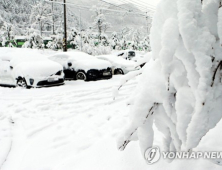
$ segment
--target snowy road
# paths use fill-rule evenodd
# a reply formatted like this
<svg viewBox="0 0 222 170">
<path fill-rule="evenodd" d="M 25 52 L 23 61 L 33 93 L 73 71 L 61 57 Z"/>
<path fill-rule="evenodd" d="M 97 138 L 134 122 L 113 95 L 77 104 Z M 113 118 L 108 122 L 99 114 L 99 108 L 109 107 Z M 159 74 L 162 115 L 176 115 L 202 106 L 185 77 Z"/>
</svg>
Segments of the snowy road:
<svg viewBox="0 0 222 170">
<path fill-rule="evenodd" d="M 112 79 L 93 82 L 71 81 L 67 81 L 65 86 L 27 90 L 16 88 L 0 88 L 0 99 L 1 103 L 0 118 L 1 123 L 0 128 L 0 145 L 5 147 L 0 149 L 0 167 L 2 164 L 2 169 L 11 170 L 17 170 L 21 169 L 29 170 L 54 169 L 57 167 L 62 166 L 66 159 L 73 159 L 73 161 L 95 144 L 101 142 L 105 137 L 113 140 L 111 145 L 115 148 L 115 138 L 127 121 L 127 108 L 125 102 L 131 91 L 135 86 L 136 82 L 133 82 L 122 89 L 121 93 L 117 100 L 113 102 L 112 95 L 112 87 L 118 83 L 121 76 L 117 76 Z"/>
</svg>

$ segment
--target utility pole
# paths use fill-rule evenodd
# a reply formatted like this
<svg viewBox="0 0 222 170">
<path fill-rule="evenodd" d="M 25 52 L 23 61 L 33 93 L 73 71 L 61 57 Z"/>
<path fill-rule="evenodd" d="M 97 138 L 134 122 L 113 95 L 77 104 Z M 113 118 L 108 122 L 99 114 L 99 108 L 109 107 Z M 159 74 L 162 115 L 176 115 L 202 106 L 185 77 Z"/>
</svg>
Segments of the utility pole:
<svg viewBox="0 0 222 170">
<path fill-rule="evenodd" d="M 81 42 L 80 45 L 80 51 L 82 51 L 82 32 L 81 28 L 82 30 L 81 23 L 81 9 L 79 9 L 79 24 L 80 38 Z"/>
<path fill-rule="evenodd" d="M 148 12 L 148 10 L 147 8 L 146 17 L 147 28 L 147 32 L 148 36 L 150 33 L 151 21 L 150 16 Z"/>
<path fill-rule="evenodd" d="M 53 0 L 51 0 L 52 2 L 52 23 L 53 21 L 52 28 L 52 34 L 55 35 L 55 24 L 54 11 L 54 5 Z"/>
<path fill-rule="evenodd" d="M 63 52 L 67 52 L 67 28 L 66 13 L 66 0 L 64 0 L 64 31 L 63 46 Z"/>
<path fill-rule="evenodd" d="M 147 32 L 147 36 L 149 33 L 149 29 L 148 26 L 149 28 L 148 17 L 148 12 L 146 12 L 146 22 Z"/>
</svg>

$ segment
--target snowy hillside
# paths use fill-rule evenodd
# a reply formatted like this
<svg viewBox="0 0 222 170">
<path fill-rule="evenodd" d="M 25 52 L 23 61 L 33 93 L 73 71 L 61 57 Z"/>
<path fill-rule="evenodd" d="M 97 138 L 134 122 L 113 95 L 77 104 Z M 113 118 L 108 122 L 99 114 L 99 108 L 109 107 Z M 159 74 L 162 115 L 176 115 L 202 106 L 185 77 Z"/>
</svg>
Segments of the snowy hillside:
<svg viewBox="0 0 222 170">
<path fill-rule="evenodd" d="M 133 14 L 130 14 L 118 13 L 107 11 L 109 12 L 105 12 L 107 20 L 107 21 L 111 23 L 112 27 L 107 31 L 111 32 L 115 31 L 117 32 L 121 30 L 121 28 L 126 27 L 131 27 L 135 29 L 141 28 L 145 30 L 147 29 L 144 28 L 146 25 L 146 20 L 145 16 L 143 19 L 141 16 Z M 124 11 L 123 7 L 124 8 L 130 10 L 134 12 L 143 12 L 139 9 L 134 4 L 130 3 L 122 4 L 117 7 L 110 5 L 99 0 L 82 0 L 77 2 L 73 0 L 69 0 L 69 2 L 70 2 L 81 5 L 91 6 L 96 5 L 101 7 L 105 7 L 109 9 L 120 10 Z M 92 17 L 92 12 L 88 10 L 82 10 L 81 14 L 83 19 L 84 24 L 85 23 L 89 23 L 93 21 Z M 79 12 L 77 9 L 75 12 L 76 16 L 79 16 Z M 75 7 L 74 6 L 70 6 L 70 8 L 75 9 Z"/>
</svg>

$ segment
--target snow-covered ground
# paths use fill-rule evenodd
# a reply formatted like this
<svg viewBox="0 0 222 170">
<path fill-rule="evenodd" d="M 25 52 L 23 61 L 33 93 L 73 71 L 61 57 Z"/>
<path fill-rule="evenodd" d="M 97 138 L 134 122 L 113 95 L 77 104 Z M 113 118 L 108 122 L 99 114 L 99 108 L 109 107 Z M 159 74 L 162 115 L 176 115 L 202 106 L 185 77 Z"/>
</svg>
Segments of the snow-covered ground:
<svg viewBox="0 0 222 170">
<path fill-rule="evenodd" d="M 91 167 L 100 168 L 105 168 L 104 163 L 101 158 L 109 160 L 111 155 L 103 156 L 105 151 L 119 153 L 116 148 L 115 137 L 126 122 L 128 110 L 124 102 L 129 95 L 128 91 L 134 89 L 135 82 L 123 88 L 120 95 L 116 101 L 112 101 L 112 86 L 118 83 L 121 76 L 115 76 L 111 81 L 104 80 L 95 82 L 67 81 L 65 86 L 27 90 L 18 88 L 6 88 L 0 87 L 0 100 L 1 104 L 0 115 L 0 163 L 3 164 L 2 169 L 14 170 L 25 169 L 30 170 L 62 169 L 74 169 L 86 169 Z M 93 152 L 94 156 L 90 160 L 98 161 L 94 164 L 86 165 L 90 163 L 87 155 Z M 124 158 L 124 152 L 119 161 Z M 112 153 L 112 157 L 116 156 Z M 73 165 L 67 166 L 71 163 Z M 62 168 L 64 166 L 67 168 Z"/>
<path fill-rule="evenodd" d="M 213 164 L 208 161 L 198 160 L 178 160 L 170 164 L 166 161 L 161 159 L 158 163 L 150 166 L 146 164 L 140 152 L 138 142 L 133 142 L 129 144 L 124 152 L 118 151 L 116 143 L 117 137 L 128 121 L 128 109 L 126 102 L 133 89 L 135 89 L 137 81 L 133 80 L 128 83 L 122 88 L 118 97 L 113 101 L 112 94 L 113 86 L 118 85 L 122 76 L 115 76 L 110 80 L 106 80 L 89 82 L 77 81 L 67 81 L 64 86 L 28 90 L 19 88 L 6 88 L 0 87 L 0 169 L 4 170 L 80 170 L 145 170 L 149 169 L 153 170 L 172 169 L 214 169 L 220 169 L 221 167 Z M 159 135 L 155 139 L 155 145 L 161 146 L 162 135 L 155 133 Z M 206 139 L 203 146 L 207 145 L 211 142 L 213 148 L 213 140 Z M 212 133 L 213 137 L 216 134 Z"/>
</svg>

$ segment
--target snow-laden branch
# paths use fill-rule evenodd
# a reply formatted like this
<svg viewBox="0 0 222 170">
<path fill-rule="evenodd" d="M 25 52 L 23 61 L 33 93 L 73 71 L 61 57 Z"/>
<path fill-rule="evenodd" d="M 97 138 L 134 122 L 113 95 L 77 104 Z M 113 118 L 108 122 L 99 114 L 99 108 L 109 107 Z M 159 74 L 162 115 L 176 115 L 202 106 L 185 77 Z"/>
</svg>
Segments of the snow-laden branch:
<svg viewBox="0 0 222 170">
<path fill-rule="evenodd" d="M 187 0 L 161 0 L 158 6 L 153 20 L 151 32 L 151 43 L 153 59 L 148 63 L 142 73 L 141 78 L 134 94 L 134 100 L 129 113 L 130 122 L 120 139 L 118 145 L 119 150 L 123 150 L 131 140 L 139 139 L 142 155 L 148 146 L 151 147 L 153 142 L 153 134 L 152 125 L 154 121 L 159 131 L 164 134 L 163 146 L 166 151 L 189 151 L 198 146 L 202 138 L 207 136 L 208 131 L 215 127 L 222 117 L 222 81 L 222 76 L 221 72 L 222 62 L 222 34 L 221 30 L 222 26 L 222 12 L 220 6 L 222 1 L 213 1 L 205 0 L 201 1 Z M 152 120 L 149 120 L 145 131 L 143 122 L 148 110 L 152 107 L 154 103 L 158 103 L 158 107 L 152 116 Z"/>
<path fill-rule="evenodd" d="M 133 71 L 132 71 L 125 75 L 121 80 L 119 85 L 113 89 L 113 100 L 115 100 L 118 95 L 119 90 L 129 81 L 138 76 L 142 74 L 142 69 L 139 70 Z"/>
<path fill-rule="evenodd" d="M 127 129 L 125 134 L 124 135 L 125 137 L 124 138 L 120 138 L 120 140 L 118 142 L 118 149 L 122 151 L 124 150 L 127 145 L 128 145 L 131 140 L 131 138 L 136 132 L 140 126 L 144 125 L 149 117 L 153 115 L 156 109 L 157 109 L 158 103 L 154 103 L 150 109 L 149 108 L 148 112 L 144 118 L 139 124 L 135 125 L 129 127 L 129 129 Z"/>
</svg>

